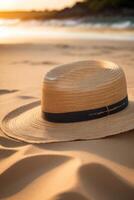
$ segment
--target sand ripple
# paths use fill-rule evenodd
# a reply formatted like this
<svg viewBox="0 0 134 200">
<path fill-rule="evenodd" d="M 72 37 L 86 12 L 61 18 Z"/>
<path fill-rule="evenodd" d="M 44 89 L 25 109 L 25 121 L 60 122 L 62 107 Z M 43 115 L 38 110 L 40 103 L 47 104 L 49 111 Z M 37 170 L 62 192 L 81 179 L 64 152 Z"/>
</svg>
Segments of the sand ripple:
<svg viewBox="0 0 134 200">
<path fill-rule="evenodd" d="M 29 157 L 29 156 L 17 161 L 13 165 L 8 168 L 1 174 L 0 181 L 0 189 L 1 187 L 0 198 L 2 199 L 13 195 L 16 193 L 17 193 L 24 188 L 29 184 L 31 184 L 35 179 L 40 177 L 42 174 L 46 173 L 61 164 L 68 161 L 70 158 L 66 156 L 59 155 L 37 155 Z"/>
<path fill-rule="evenodd" d="M 133 200 L 134 198 L 134 187 L 125 181 L 125 180 L 108 168 L 100 164 L 94 163 L 90 164 L 84 165 L 79 169 L 79 174 L 80 180 L 84 189 L 91 198 L 91 199 L 100 200 Z"/>
</svg>

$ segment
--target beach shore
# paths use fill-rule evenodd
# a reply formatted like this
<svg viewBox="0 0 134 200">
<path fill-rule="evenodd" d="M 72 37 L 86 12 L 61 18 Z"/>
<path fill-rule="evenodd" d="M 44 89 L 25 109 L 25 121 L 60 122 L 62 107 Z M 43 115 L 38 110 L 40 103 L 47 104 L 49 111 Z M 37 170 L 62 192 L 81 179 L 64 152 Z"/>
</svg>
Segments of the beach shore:
<svg viewBox="0 0 134 200">
<path fill-rule="evenodd" d="M 0 199 L 13 200 L 43 200 L 107 200 L 134 200 L 134 158 L 133 154 L 134 144 L 134 131 L 132 131 L 103 139 L 95 140 L 71 142 L 65 142 L 49 144 L 40 144 L 36 145 L 28 144 L 10 139 L 1 130 L 0 133 L 0 193 Z M 41 100 L 41 89 L 43 77 L 47 71 L 58 65 L 69 62 L 88 59 L 95 60 L 100 59 L 113 61 L 123 68 L 125 72 L 127 80 L 128 88 L 134 88 L 134 58 L 133 54 L 134 50 L 134 41 L 90 40 L 69 40 L 65 39 L 57 40 L 45 40 L 41 43 L 9 44 L 0 44 L 0 51 L 0 123 L 3 119 L 3 117 L 13 110 L 29 103 Z"/>
</svg>

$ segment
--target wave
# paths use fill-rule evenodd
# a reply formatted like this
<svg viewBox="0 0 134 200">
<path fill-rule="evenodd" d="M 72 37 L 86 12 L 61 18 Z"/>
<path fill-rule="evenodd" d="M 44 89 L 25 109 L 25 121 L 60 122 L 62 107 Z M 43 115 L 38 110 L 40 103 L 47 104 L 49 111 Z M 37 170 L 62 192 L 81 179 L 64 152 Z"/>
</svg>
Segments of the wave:
<svg viewBox="0 0 134 200">
<path fill-rule="evenodd" d="M 33 20 L 23 21 L 19 19 L 0 19 L 0 27 L 20 26 L 27 27 L 27 26 L 34 27 L 70 27 L 87 28 L 104 29 L 102 28 L 109 29 L 134 29 L 134 20 L 120 20 L 116 21 L 106 20 L 99 20 L 81 19 L 68 19 L 60 20 L 56 19 L 46 20 Z"/>
<path fill-rule="evenodd" d="M 76 27 L 93 28 L 101 28 L 118 29 L 133 29 L 134 27 L 134 22 L 129 20 L 123 21 L 111 22 L 107 22 L 109 21 L 105 22 L 101 21 L 102 22 L 96 21 L 91 22 L 93 21 L 91 21 L 79 20 L 49 20 L 42 23 L 45 25 L 50 26 L 54 26 L 71 27 Z"/>
<path fill-rule="evenodd" d="M 86 22 L 82 20 L 75 20 L 71 19 L 73 20 L 52 20 L 40 21 L 34 20 L 27 22 L 25 22 L 25 24 L 34 25 L 44 26 L 59 27 L 71 27 L 88 28 L 96 28 L 101 29 L 101 28 L 118 29 L 133 29 L 134 27 L 134 22 L 130 21 L 127 20 L 127 21 L 110 22 L 97 22 L 99 21 L 93 22 L 89 22 L 91 21 Z"/>
<path fill-rule="evenodd" d="M 0 19 L 0 26 L 13 26 L 18 24 L 22 22 L 21 21 L 20 19 Z"/>
<path fill-rule="evenodd" d="M 68 19 L 60 20 L 56 19 L 50 20 L 28 20 L 24 21 L 19 19 L 10 20 L 4 19 L 0 19 L 0 43 L 17 42 L 21 42 L 19 41 L 25 42 L 42 41 L 47 38 L 50 39 L 60 38 L 75 39 L 83 39 L 116 40 L 125 40 L 134 41 L 134 22 L 133 20 L 115 21 L 92 20 L 86 19 Z"/>
</svg>

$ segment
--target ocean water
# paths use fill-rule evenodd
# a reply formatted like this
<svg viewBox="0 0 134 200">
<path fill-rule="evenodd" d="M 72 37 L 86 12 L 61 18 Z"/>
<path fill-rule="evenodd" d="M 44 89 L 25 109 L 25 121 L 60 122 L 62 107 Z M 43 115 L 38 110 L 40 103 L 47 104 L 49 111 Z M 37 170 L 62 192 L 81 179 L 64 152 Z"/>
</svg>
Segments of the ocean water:
<svg viewBox="0 0 134 200">
<path fill-rule="evenodd" d="M 84 19 L 80 19 L 58 20 L 55 19 L 51 20 L 35 20 L 23 21 L 19 19 L 0 19 L 0 43 L 5 43 L 28 42 L 42 42 L 46 39 L 63 39 L 61 38 L 70 39 L 84 39 L 107 40 L 134 40 L 134 19 L 124 19 L 126 20 L 118 19 L 105 20 L 103 19 L 94 19 L 82 18 Z"/>
</svg>

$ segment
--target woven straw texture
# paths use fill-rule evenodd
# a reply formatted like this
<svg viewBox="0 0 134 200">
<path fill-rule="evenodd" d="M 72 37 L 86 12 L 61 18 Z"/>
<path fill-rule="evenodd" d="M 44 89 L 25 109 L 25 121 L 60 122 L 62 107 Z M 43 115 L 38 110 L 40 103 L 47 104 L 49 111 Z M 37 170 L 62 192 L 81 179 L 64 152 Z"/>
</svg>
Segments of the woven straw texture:
<svg viewBox="0 0 134 200">
<path fill-rule="evenodd" d="M 45 143 L 65 141 L 82 140 L 101 138 L 120 133 L 125 132 L 134 128 L 134 108 L 133 95 L 129 96 L 129 105 L 123 111 L 98 119 L 80 122 L 68 123 L 54 123 L 44 120 L 41 116 L 41 112 L 62 113 L 86 110 L 103 107 L 117 102 L 123 99 L 127 94 L 127 89 L 125 76 L 123 70 L 115 64 L 107 61 L 81 61 L 65 65 L 59 66 L 47 73 L 43 82 L 42 99 L 41 106 L 31 108 L 31 104 L 18 108 L 10 113 L 3 119 L 2 128 L 6 135 L 13 138 L 30 143 Z"/>
</svg>

